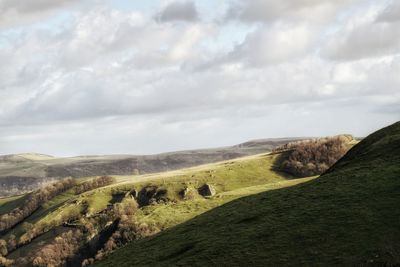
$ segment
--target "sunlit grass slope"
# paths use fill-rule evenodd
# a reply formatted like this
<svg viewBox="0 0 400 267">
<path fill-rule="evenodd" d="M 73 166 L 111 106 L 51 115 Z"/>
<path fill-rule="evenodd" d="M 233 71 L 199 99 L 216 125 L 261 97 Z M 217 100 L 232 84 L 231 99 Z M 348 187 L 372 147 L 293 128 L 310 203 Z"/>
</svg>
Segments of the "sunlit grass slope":
<svg viewBox="0 0 400 267">
<path fill-rule="evenodd" d="M 269 191 L 235 200 L 207 212 L 155 236 L 131 243 L 95 265 L 100 266 L 399 266 L 400 259 L 400 122 L 372 134 L 358 144 L 327 173 L 316 179 L 294 186 Z"/>
<path fill-rule="evenodd" d="M 19 206 L 23 203 L 24 199 L 25 199 L 23 195 L 19 195 L 19 196 L 8 197 L 4 198 L 0 198 L 0 215 L 10 212 L 10 211 Z"/>
<path fill-rule="evenodd" d="M 34 224 L 43 223 L 57 227 L 40 236 L 29 244 L 18 249 L 9 256 L 14 259 L 50 241 L 58 234 L 63 221 L 62 215 L 82 212 L 92 215 L 106 208 L 109 203 L 113 203 L 114 195 L 128 192 L 134 189 L 138 191 L 147 186 L 154 186 L 167 190 L 168 201 L 164 204 L 150 205 L 138 210 L 137 217 L 139 221 L 154 225 L 163 230 L 184 222 L 200 214 L 238 198 L 268 190 L 290 186 L 307 181 L 312 178 L 300 179 L 292 179 L 288 175 L 275 172 L 273 167 L 277 155 L 262 154 L 216 163 L 203 165 L 191 168 L 168 172 L 148 175 L 126 176 L 117 176 L 117 183 L 76 195 L 72 189 L 55 197 L 29 216 L 25 221 Z M 191 199 L 184 201 L 179 193 L 185 188 L 189 187 L 195 190 L 205 183 L 212 185 L 218 194 L 210 198 L 204 198 L 198 194 Z M 23 224 L 19 224 L 3 238 L 8 238 L 12 233 L 18 238 L 24 234 Z M 1 207 L 9 209 L 21 202 L 19 198 L 14 199 L 4 199 Z"/>
</svg>

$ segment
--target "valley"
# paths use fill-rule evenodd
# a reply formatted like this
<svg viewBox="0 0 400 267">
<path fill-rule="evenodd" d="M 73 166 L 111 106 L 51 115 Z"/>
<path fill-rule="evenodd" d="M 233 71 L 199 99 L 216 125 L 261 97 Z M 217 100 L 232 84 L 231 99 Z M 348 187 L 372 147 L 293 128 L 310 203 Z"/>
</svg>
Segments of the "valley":
<svg viewBox="0 0 400 267">
<path fill-rule="evenodd" d="M 175 170 L 203 164 L 210 163 L 263 153 L 270 151 L 279 146 L 292 141 L 304 139 L 305 138 L 279 138 L 277 139 L 267 139 L 255 140 L 229 147 L 174 152 L 152 155 L 139 156 L 131 155 L 118 155 L 84 156 L 60 158 L 47 155 L 32 153 L 9 155 L 0 156 L 0 197 L 15 195 L 31 191 L 50 183 L 65 178 L 78 178 L 102 175 L 136 175 L 161 172 Z"/>
<path fill-rule="evenodd" d="M 398 174 L 400 124 L 398 123 L 373 134 L 359 142 L 348 135 L 309 140 L 293 140 L 278 147 L 272 152 L 251 155 L 174 170 L 142 174 L 98 176 L 62 179 L 35 192 L 0 199 L 0 220 L 1 232 L 0 241 L 1 263 L 6 266 L 188 266 L 220 265 L 241 266 L 247 262 L 254 266 L 296 266 L 299 261 L 303 265 L 312 264 L 318 266 L 345 265 L 369 261 L 370 251 L 375 251 L 386 262 L 394 261 L 386 254 L 384 237 L 390 234 L 397 235 L 396 222 L 390 219 L 398 194 L 393 189 L 398 186 L 393 177 Z M 295 160 L 296 172 L 286 163 Z M 389 228 L 379 227 L 382 218 Z M 315 176 L 303 176 L 311 170 Z M 31 206 L 33 199 L 37 199 L 37 206 Z M 377 235 L 369 234 L 373 226 Z M 332 164 L 327 171 L 324 164 Z M 356 235 L 357 239 L 349 238 Z M 367 199 L 372 194 L 374 198 Z"/>
</svg>

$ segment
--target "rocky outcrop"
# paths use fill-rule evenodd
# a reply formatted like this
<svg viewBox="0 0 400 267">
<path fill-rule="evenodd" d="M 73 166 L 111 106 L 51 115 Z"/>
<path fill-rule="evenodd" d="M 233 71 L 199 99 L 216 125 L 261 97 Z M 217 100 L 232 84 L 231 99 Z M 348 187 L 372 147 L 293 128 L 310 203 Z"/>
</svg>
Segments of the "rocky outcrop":
<svg viewBox="0 0 400 267">
<path fill-rule="evenodd" d="M 186 187 L 180 191 L 179 194 L 183 200 L 191 200 L 195 198 L 198 194 L 196 190 L 194 188 L 190 187 Z"/>
<path fill-rule="evenodd" d="M 216 192 L 215 188 L 211 185 L 206 183 L 207 184 L 205 184 L 198 189 L 199 194 L 203 196 L 204 197 L 211 197 L 215 195 L 216 193 Z"/>
<path fill-rule="evenodd" d="M 139 191 L 137 199 L 139 206 L 145 206 L 160 203 L 168 202 L 169 200 L 167 196 L 167 189 L 164 188 L 160 188 L 156 186 L 146 186 L 141 190 Z"/>
</svg>

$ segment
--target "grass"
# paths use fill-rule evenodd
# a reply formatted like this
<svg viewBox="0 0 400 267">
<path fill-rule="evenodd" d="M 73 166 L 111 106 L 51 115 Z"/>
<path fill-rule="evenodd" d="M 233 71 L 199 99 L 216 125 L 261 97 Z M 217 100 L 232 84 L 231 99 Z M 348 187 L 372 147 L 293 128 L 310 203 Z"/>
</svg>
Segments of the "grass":
<svg viewBox="0 0 400 267">
<path fill-rule="evenodd" d="M 181 202 L 180 191 L 187 186 L 197 188 L 205 183 L 209 183 L 213 185 L 219 193 L 227 192 L 246 187 L 284 182 L 291 178 L 290 176 L 273 171 L 273 166 L 276 155 L 261 154 L 263 155 L 251 156 L 242 158 L 213 164 L 208 164 L 176 171 L 148 175 L 132 176 L 117 176 L 117 183 L 98 189 L 87 192 L 77 197 L 80 202 L 86 202 L 88 205 L 88 214 L 94 214 L 106 208 L 108 203 L 112 202 L 114 194 L 118 192 L 126 192 L 134 189 L 139 190 L 146 186 L 153 185 L 167 189 L 169 199 L 176 202 Z M 60 207 L 50 214 L 48 214 L 41 220 L 50 220 L 50 218 L 57 217 L 57 214 L 63 212 L 63 209 L 70 209 L 77 205 L 70 202 Z M 205 208 L 202 210 L 209 210 Z"/>
<path fill-rule="evenodd" d="M 88 194 L 83 198 L 87 201 L 88 205 L 88 212 L 91 214 L 95 214 L 95 213 L 100 211 L 107 207 L 107 204 L 111 202 L 112 198 L 112 195 L 111 190 L 104 190 L 100 189 Z"/>
<path fill-rule="evenodd" d="M 260 155 L 250 156 L 232 160 L 216 163 L 203 165 L 186 169 L 148 175 L 134 176 L 117 176 L 117 184 L 109 186 L 115 190 L 129 190 L 133 188 L 139 188 L 148 185 L 156 185 L 164 187 L 168 189 L 172 192 L 177 192 L 186 186 L 199 187 L 205 183 L 210 183 L 216 188 L 217 192 L 224 192 L 255 185 L 260 185 L 280 181 L 284 181 L 293 177 L 283 173 L 277 172 L 273 170 L 275 160 L 277 155 L 262 154 Z"/>
<path fill-rule="evenodd" d="M 59 227 L 53 228 L 52 230 L 42 235 L 35 239 L 30 243 L 16 250 L 7 256 L 7 258 L 12 259 L 16 259 L 20 257 L 23 257 L 27 255 L 31 252 L 35 250 L 40 247 L 50 243 L 53 239 L 54 236 L 57 236 L 69 230 L 71 229 L 69 228 L 61 227 L 61 226 Z"/>
<path fill-rule="evenodd" d="M 23 221 L 33 224 L 37 223 L 40 221 L 45 222 L 49 222 L 52 220 L 57 219 L 57 216 L 54 215 L 61 211 L 60 208 L 69 200 L 75 197 L 73 189 L 67 191 L 58 195 L 43 205 Z M 23 224 L 18 224 L 15 228 L 8 232 L 5 236 L 0 238 L 6 239 L 12 234 L 19 237 L 25 232 L 23 228 Z M 12 203 L 16 206 L 23 204 L 23 203 L 21 198 L 14 201 L 20 201 L 20 203 Z"/>
<path fill-rule="evenodd" d="M 26 198 L 26 195 L 18 195 L 20 196 L 16 196 L 4 198 L 0 198 L 0 215 L 5 214 L 22 205 Z"/>
<path fill-rule="evenodd" d="M 137 217 L 139 221 L 152 225 L 156 225 L 159 229 L 164 230 L 189 220 L 207 211 L 220 206 L 226 203 L 241 197 L 275 189 L 291 186 L 305 182 L 315 178 L 316 177 L 307 178 L 283 181 L 254 186 L 247 187 L 221 193 L 211 198 L 206 199 L 202 198 L 197 198 L 190 201 L 182 201 L 175 203 L 169 203 L 162 205 L 153 205 L 147 206 L 137 212 Z"/>
<path fill-rule="evenodd" d="M 398 266 L 400 262 L 400 178 L 400 122 L 369 136 L 357 145 L 327 173 L 318 178 L 301 184 L 269 191 L 237 199 L 217 207 L 181 224 L 166 230 L 155 236 L 134 242 L 118 250 L 104 261 L 98 262 L 94 266 L 280 266 Z M 160 216 L 167 217 L 168 212 Z"/>
<path fill-rule="evenodd" d="M 34 153 L 19 154 L 4 156 L 0 156 L 0 181 L 5 177 L 14 176 L 24 177 L 24 180 L 20 180 L 19 184 L 26 186 L 28 180 L 30 183 L 30 189 L 38 188 L 45 177 L 66 177 L 71 176 L 75 177 L 122 174 L 130 175 L 138 171 L 141 173 L 151 173 L 159 171 L 174 170 L 206 163 L 210 163 L 220 161 L 229 158 L 235 158 L 262 153 L 265 151 L 270 151 L 275 147 L 286 142 L 296 140 L 299 138 L 285 138 L 279 139 L 256 140 L 235 146 L 185 151 L 181 151 L 152 155 L 141 156 L 139 155 L 113 155 L 91 156 L 80 156 L 76 157 L 60 158 Z M 4 183 L 5 189 L 15 188 L 15 184 Z M 2 190 L 5 196 L 7 190 Z M 133 165 L 137 161 L 137 168 Z"/>
<path fill-rule="evenodd" d="M 171 201 L 165 204 L 151 205 L 139 210 L 137 217 L 139 221 L 154 225 L 167 232 L 174 230 L 177 225 L 183 225 L 187 222 L 200 218 L 211 210 L 223 208 L 226 203 L 231 202 L 243 197 L 260 193 L 293 186 L 310 181 L 317 177 L 294 179 L 287 174 L 276 172 L 274 167 L 278 155 L 262 154 L 251 156 L 174 171 L 146 175 L 124 176 L 117 176 L 117 183 L 112 185 L 90 191 L 77 196 L 70 190 L 52 199 L 29 217 L 26 221 L 32 223 L 52 223 L 59 224 L 63 215 L 79 211 L 85 213 L 94 214 L 102 210 L 115 200 L 115 194 L 121 192 L 127 192 L 134 189 L 139 190 L 144 187 L 151 185 L 166 189 L 168 197 Z M 205 199 L 199 195 L 192 200 L 182 201 L 179 193 L 184 187 L 198 188 L 205 183 L 209 183 L 217 189 L 217 196 Z M 20 257 L 50 241 L 58 234 L 58 230 L 63 228 L 59 226 L 40 236 L 28 245 L 24 246 L 12 253 L 11 258 Z M 22 226 L 20 225 L 11 232 L 19 236 L 23 234 Z M 12 203 L 17 200 L 4 201 L 4 203 Z M 81 178 L 80 182 L 86 180 Z"/>
<path fill-rule="evenodd" d="M 166 229 L 181 223 L 209 210 L 239 197 L 278 186 L 284 186 L 301 180 L 290 180 L 290 176 L 272 171 L 276 155 L 263 154 L 232 160 L 199 166 L 176 171 L 148 175 L 130 176 L 118 176 L 116 184 L 93 190 L 76 196 L 72 189 L 55 197 L 41 207 L 24 221 L 35 224 L 43 223 L 59 225 L 63 214 L 69 214 L 77 210 L 91 214 L 94 214 L 106 208 L 108 203 L 113 201 L 113 194 L 120 192 L 126 192 L 135 189 L 139 190 L 143 187 L 153 185 L 167 189 L 169 199 L 174 202 L 162 205 L 148 206 L 138 213 L 141 221 L 157 225 L 161 229 Z M 199 196 L 195 199 L 190 201 L 182 201 L 179 192 L 186 186 L 197 188 L 206 183 L 211 183 L 217 190 L 218 194 L 214 198 L 206 199 Z M 2 238 L 7 238 L 11 233 L 19 237 L 24 233 L 22 223 Z M 13 199 L 3 200 L 2 208 L 18 205 L 19 198 Z M 36 239 L 42 241 L 54 238 L 55 231 L 50 231 Z M 24 246 L 16 251 L 14 255 L 23 255 L 27 248 L 33 248 L 30 246 Z M 86 180 L 82 178 L 79 182 Z M 34 243 L 38 245 L 43 243 Z"/>
<path fill-rule="evenodd" d="M 88 202 L 88 213 L 93 214 L 102 210 L 112 201 L 114 192 L 127 192 L 135 189 L 139 191 L 141 188 L 152 185 L 167 189 L 168 198 L 172 201 L 177 202 L 181 202 L 181 197 L 179 193 L 183 188 L 187 187 L 197 188 L 206 183 L 210 183 L 216 188 L 217 192 L 222 193 L 250 186 L 254 186 L 287 181 L 291 176 L 273 171 L 273 167 L 276 155 L 261 154 L 218 163 L 208 164 L 182 170 L 148 175 L 132 176 L 117 176 L 117 183 L 112 185 L 85 193 L 79 198 Z M 205 206 L 202 210 L 208 210 Z M 180 204 L 184 206 L 188 204 Z"/>
</svg>

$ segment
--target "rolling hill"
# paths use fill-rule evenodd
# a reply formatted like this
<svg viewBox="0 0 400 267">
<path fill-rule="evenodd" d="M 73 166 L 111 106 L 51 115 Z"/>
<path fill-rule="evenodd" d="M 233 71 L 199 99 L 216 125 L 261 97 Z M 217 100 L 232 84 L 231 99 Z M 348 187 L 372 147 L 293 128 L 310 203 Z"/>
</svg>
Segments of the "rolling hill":
<svg viewBox="0 0 400 267">
<path fill-rule="evenodd" d="M 358 144 L 324 174 L 318 178 L 296 185 L 268 191 L 234 200 L 160 233 L 154 236 L 135 241 L 116 251 L 103 261 L 97 262 L 94 266 L 328 266 L 400 266 L 400 121 L 369 136 Z"/>
<path fill-rule="evenodd" d="M 134 156 L 136 155 L 115 155 L 93 156 L 84 156 L 65 158 L 59 158 L 41 154 L 31 153 L 0 156 L 0 197 L 15 195 L 31 191 L 51 182 L 55 181 L 61 178 L 70 177 L 76 178 L 103 175 L 125 175 L 153 173 L 173 170 L 185 168 L 193 166 L 268 152 L 278 146 L 294 140 L 299 140 L 302 138 L 280 138 L 276 139 L 269 139 L 255 140 L 229 147 L 196 150 L 173 152 L 154 155 Z"/>
<path fill-rule="evenodd" d="M 75 193 L 73 188 L 58 195 L 47 202 L 20 223 L 0 236 L 0 239 L 9 240 L 12 235 L 20 241 L 27 232 L 25 223 L 33 224 L 39 231 L 31 241 L 9 251 L 7 257 L 11 260 L 16 260 L 28 257 L 48 244 L 50 244 L 57 236 L 75 228 L 64 224 L 69 220 L 69 214 L 81 216 L 90 220 L 94 220 L 112 204 L 118 203 L 126 199 L 125 195 L 133 190 L 140 193 L 144 190 L 155 188 L 165 192 L 160 201 L 154 204 L 143 204 L 135 215 L 135 219 L 143 224 L 151 225 L 163 231 L 189 220 L 196 216 L 230 201 L 245 196 L 265 191 L 291 186 L 308 181 L 314 178 L 294 179 L 288 174 L 281 173 L 274 171 L 274 163 L 279 154 L 260 154 L 221 162 L 202 165 L 174 171 L 143 175 L 115 176 L 115 183 L 79 194 Z M 0 216 L 23 204 L 27 196 L 14 197 L 0 200 Z M 198 195 L 196 189 L 205 184 L 211 184 L 216 190 L 216 196 L 206 198 Z M 195 190 L 193 198 L 186 199 L 180 193 L 188 188 Z M 28 262 L 26 265 L 16 261 L 10 266 L 30 266 Z M 87 180 L 83 179 L 80 183 Z"/>
</svg>

